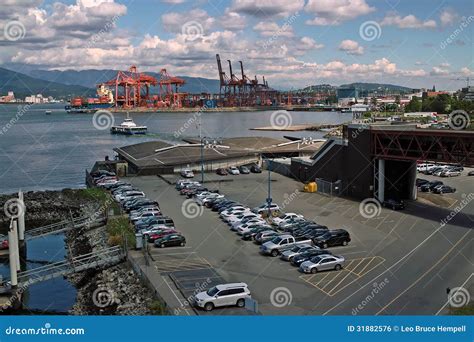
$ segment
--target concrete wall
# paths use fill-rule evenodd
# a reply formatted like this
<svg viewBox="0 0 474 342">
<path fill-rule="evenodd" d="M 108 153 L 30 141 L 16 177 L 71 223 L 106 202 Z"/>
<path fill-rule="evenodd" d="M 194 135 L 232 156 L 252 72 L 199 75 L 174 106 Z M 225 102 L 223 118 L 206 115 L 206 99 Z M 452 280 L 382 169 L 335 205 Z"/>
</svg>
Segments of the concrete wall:
<svg viewBox="0 0 474 342">
<path fill-rule="evenodd" d="M 215 160 L 217 161 L 208 161 L 204 163 L 204 172 L 211 172 L 215 171 L 219 168 L 227 168 L 231 166 L 238 166 L 258 163 L 260 157 L 256 156 L 250 156 L 246 157 L 238 158 Z M 174 172 L 178 173 L 184 169 L 190 169 L 199 173 L 201 169 L 201 163 L 191 163 L 193 164 L 180 165 L 174 167 Z"/>
<path fill-rule="evenodd" d="M 334 144 L 330 150 L 326 153 L 313 165 L 306 163 L 293 160 L 291 167 L 291 175 L 295 178 L 303 182 L 314 181 L 317 177 L 327 181 L 334 182 L 341 180 L 342 184 L 342 194 L 361 199 L 373 196 L 373 168 L 370 153 L 370 134 L 368 130 L 359 130 L 348 128 L 348 142 L 347 146 L 343 144 Z"/>
<path fill-rule="evenodd" d="M 269 166 L 271 171 L 281 174 L 288 177 L 292 177 L 291 170 L 291 164 L 283 163 L 277 161 L 271 160 L 269 160 L 270 164 L 270 166 Z"/>
</svg>

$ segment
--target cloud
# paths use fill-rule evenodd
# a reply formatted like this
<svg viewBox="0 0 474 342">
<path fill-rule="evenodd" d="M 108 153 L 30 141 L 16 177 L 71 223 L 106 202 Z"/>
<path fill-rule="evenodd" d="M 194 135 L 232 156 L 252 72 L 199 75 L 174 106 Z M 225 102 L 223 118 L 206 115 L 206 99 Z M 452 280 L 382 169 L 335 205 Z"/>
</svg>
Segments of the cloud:
<svg viewBox="0 0 474 342">
<path fill-rule="evenodd" d="M 343 22 L 354 19 L 360 16 L 368 14 L 376 10 L 375 8 L 368 5 L 365 0 L 309 0 L 305 7 L 305 11 L 315 16 L 315 18 L 306 22 L 308 25 L 338 25 Z"/>
<path fill-rule="evenodd" d="M 273 22 L 260 22 L 254 26 L 253 29 L 258 32 L 261 36 L 266 37 L 293 37 L 294 33 L 292 27 L 289 25 L 284 25 L 280 27 L 279 25 Z"/>
<path fill-rule="evenodd" d="M 451 73 L 450 68 L 450 64 L 448 63 L 441 63 L 437 66 L 432 67 L 432 69 L 430 73 L 430 75 L 435 76 L 446 76 L 450 74 Z"/>
<path fill-rule="evenodd" d="M 297 12 L 302 10 L 304 6 L 305 0 L 234 0 L 231 7 L 231 10 L 236 12 L 245 14 L 261 18 L 286 17 L 291 15 Z"/>
<path fill-rule="evenodd" d="M 396 26 L 403 29 L 433 29 L 437 27 L 437 23 L 433 20 L 429 20 L 423 21 L 410 14 L 404 17 L 401 16 L 395 12 L 389 12 L 383 19 L 380 24 L 383 26 Z"/>
<path fill-rule="evenodd" d="M 169 4 L 178 5 L 176 4 L 181 4 L 186 2 L 186 0 L 161 0 L 161 2 Z"/>
<path fill-rule="evenodd" d="M 362 55 L 364 52 L 364 47 L 360 46 L 358 42 L 351 40 L 344 40 L 340 43 L 339 48 L 339 50 L 346 52 L 347 54 L 354 55 Z"/>
<path fill-rule="evenodd" d="M 450 8 L 444 8 L 440 14 L 440 18 L 441 26 L 446 27 L 444 26 L 449 26 L 455 24 L 459 19 L 459 15 L 457 12 Z"/>
<path fill-rule="evenodd" d="M 474 71 L 471 70 L 467 67 L 462 67 L 460 71 L 462 75 L 467 76 L 474 76 Z"/>
<path fill-rule="evenodd" d="M 178 33 L 182 32 L 183 25 L 187 22 L 196 22 L 200 24 L 205 31 L 209 31 L 216 22 L 216 19 L 210 17 L 206 11 L 201 9 L 194 9 L 187 12 L 174 12 L 166 13 L 161 16 L 162 23 L 164 28 L 169 32 Z"/>
<path fill-rule="evenodd" d="M 232 30 L 230 31 L 239 30 L 243 30 L 246 26 L 246 17 L 236 12 L 231 11 L 229 8 L 227 8 L 224 15 L 220 18 L 218 20 L 220 26 L 227 30 Z"/>
</svg>

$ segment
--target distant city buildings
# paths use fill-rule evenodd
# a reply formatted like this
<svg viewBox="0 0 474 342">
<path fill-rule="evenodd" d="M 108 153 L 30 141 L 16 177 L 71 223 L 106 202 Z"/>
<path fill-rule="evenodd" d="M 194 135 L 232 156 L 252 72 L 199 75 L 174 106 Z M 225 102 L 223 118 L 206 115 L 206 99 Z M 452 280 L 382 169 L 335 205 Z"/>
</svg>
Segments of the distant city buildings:
<svg viewBox="0 0 474 342">
<path fill-rule="evenodd" d="M 54 103 L 60 102 L 51 96 L 46 97 L 41 94 L 32 95 L 25 97 L 24 101 L 20 99 L 15 98 L 14 92 L 12 91 L 8 91 L 8 93 L 5 97 L 0 95 L 0 103 L 12 103 L 23 102 L 33 104 Z"/>
<path fill-rule="evenodd" d="M 474 102 L 474 86 L 467 86 L 469 87 L 462 88 L 461 92 L 460 96 L 461 95 L 464 100 Z"/>
<path fill-rule="evenodd" d="M 13 91 L 9 91 L 7 95 L 5 96 L 0 96 L 0 103 L 16 102 L 15 101 L 15 96 Z"/>
</svg>

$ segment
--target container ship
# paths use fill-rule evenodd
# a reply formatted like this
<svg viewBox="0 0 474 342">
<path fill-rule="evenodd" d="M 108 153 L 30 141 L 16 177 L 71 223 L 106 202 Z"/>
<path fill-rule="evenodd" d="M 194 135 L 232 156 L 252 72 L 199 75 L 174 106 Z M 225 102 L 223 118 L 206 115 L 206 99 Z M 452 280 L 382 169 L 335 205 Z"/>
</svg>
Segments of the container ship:
<svg viewBox="0 0 474 342">
<path fill-rule="evenodd" d="M 70 104 L 65 106 L 66 112 L 71 113 L 93 113 L 97 111 L 102 109 L 106 109 L 110 108 L 114 106 L 114 97 L 112 91 L 104 85 L 100 85 L 97 91 L 98 97 L 93 98 L 89 98 L 75 97 L 70 100 Z"/>
</svg>

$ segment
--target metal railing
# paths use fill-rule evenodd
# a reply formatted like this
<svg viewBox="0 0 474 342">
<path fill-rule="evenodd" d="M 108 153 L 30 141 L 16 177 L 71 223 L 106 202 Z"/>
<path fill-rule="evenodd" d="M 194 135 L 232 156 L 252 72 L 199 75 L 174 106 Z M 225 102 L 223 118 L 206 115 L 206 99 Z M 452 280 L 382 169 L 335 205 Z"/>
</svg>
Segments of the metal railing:
<svg viewBox="0 0 474 342">
<path fill-rule="evenodd" d="M 125 250 L 120 246 L 114 246 L 109 248 L 105 248 L 94 252 L 74 257 L 47 265 L 18 273 L 18 282 L 20 287 L 25 284 L 30 285 L 40 282 L 74 273 L 84 271 L 88 269 L 109 266 L 119 262 L 126 257 Z"/>
<path fill-rule="evenodd" d="M 74 218 L 72 216 L 70 220 L 66 220 L 56 223 L 32 229 L 25 232 L 25 239 L 28 240 L 42 236 L 63 232 L 74 229 L 77 229 L 89 226 L 90 227 L 95 227 L 106 223 L 107 219 L 103 214 L 99 217 L 83 216 L 84 217 Z"/>
</svg>

